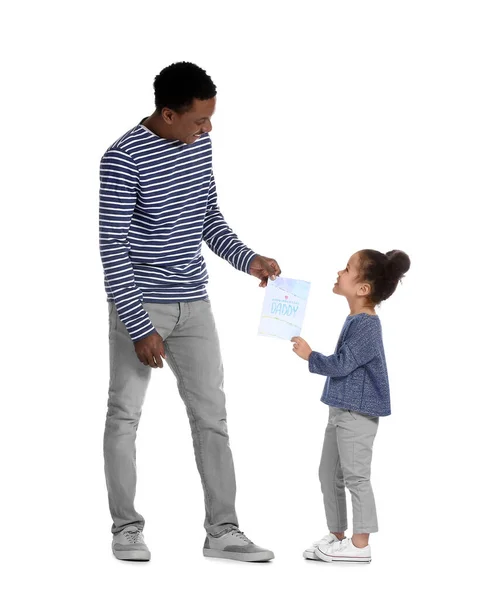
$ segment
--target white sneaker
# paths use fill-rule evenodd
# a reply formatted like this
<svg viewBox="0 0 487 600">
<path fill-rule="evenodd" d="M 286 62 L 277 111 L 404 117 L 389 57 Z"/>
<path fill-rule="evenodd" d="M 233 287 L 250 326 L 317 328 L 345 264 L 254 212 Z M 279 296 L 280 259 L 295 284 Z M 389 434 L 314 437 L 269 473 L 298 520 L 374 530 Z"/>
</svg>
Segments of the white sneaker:
<svg viewBox="0 0 487 600">
<path fill-rule="evenodd" d="M 339 540 L 334 534 L 330 533 L 320 540 L 315 542 L 310 546 L 303 552 L 303 557 L 307 559 L 314 560 L 319 560 L 319 558 L 315 555 L 315 551 L 319 544 L 323 546 L 323 547 L 327 544 L 331 544 Z"/>
<path fill-rule="evenodd" d="M 331 544 L 319 544 L 316 548 L 315 553 L 318 558 L 326 562 L 350 562 L 371 563 L 371 549 L 370 544 L 363 548 L 359 548 L 355 547 L 350 538 L 346 538 L 341 541 L 338 541 Z"/>
</svg>

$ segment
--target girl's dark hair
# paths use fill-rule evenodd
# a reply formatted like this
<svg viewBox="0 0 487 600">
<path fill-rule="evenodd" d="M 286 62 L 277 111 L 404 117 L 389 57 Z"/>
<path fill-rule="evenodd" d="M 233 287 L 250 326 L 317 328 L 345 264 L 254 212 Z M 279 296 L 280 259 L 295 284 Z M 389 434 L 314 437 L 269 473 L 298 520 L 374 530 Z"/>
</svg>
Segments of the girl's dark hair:
<svg viewBox="0 0 487 600">
<path fill-rule="evenodd" d="M 203 100 L 209 100 L 216 96 L 216 87 L 211 79 L 203 69 L 192 63 L 188 62 L 176 62 L 165 68 L 155 77 L 154 84 L 155 103 L 156 107 L 159 112 L 164 108 L 168 108 L 182 114 L 191 107 L 194 99 Z"/>
<path fill-rule="evenodd" d="M 371 286 L 370 300 L 376 305 L 389 298 L 395 291 L 399 282 L 410 267 L 410 260 L 407 254 L 400 250 L 392 250 L 384 254 L 378 251 L 369 249 L 359 251 L 360 261 L 360 279 L 369 283 Z"/>
</svg>

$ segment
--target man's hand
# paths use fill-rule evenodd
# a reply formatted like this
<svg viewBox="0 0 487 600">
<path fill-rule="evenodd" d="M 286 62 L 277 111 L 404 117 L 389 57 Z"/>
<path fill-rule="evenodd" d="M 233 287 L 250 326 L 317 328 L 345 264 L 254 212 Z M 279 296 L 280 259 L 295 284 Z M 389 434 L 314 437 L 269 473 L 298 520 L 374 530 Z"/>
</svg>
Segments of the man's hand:
<svg viewBox="0 0 487 600">
<path fill-rule="evenodd" d="M 163 363 L 161 356 L 166 359 L 166 356 L 162 337 L 157 332 L 153 332 L 152 334 L 134 343 L 135 351 L 140 361 L 145 365 L 155 368 L 163 368 Z"/>
<path fill-rule="evenodd" d="M 297 336 L 290 339 L 294 343 L 293 350 L 297 355 L 305 360 L 309 360 L 309 357 L 312 351 L 311 347 L 308 344 L 303 338 Z"/>
<path fill-rule="evenodd" d="M 249 271 L 251 275 L 256 277 L 262 280 L 258 287 L 266 287 L 269 277 L 273 280 L 281 274 L 281 270 L 276 260 L 258 255 L 257 254 L 251 262 Z"/>
</svg>

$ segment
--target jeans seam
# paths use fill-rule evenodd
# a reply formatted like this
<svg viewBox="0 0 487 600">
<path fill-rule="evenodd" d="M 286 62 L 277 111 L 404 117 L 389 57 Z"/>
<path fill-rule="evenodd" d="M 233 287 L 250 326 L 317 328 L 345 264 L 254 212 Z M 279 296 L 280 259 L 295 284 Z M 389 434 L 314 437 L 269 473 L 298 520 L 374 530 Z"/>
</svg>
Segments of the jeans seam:
<svg viewBox="0 0 487 600">
<path fill-rule="evenodd" d="M 167 354 L 171 357 L 176 371 L 181 382 L 181 388 L 183 389 L 185 396 L 186 404 L 190 411 L 191 415 L 197 434 L 199 450 L 199 456 L 201 468 L 202 482 L 205 495 L 208 501 L 208 507 L 210 524 L 213 520 L 211 497 L 206 484 L 206 475 L 204 469 L 201 434 L 190 400 L 188 392 L 187 392 L 181 372 L 177 364 L 173 354 L 166 344 L 165 349 Z"/>
<path fill-rule="evenodd" d="M 355 472 L 355 431 L 353 431 L 352 452 L 352 476 L 354 476 Z M 357 502 L 360 512 L 360 521 L 362 524 L 363 520 L 363 513 L 362 502 L 359 494 L 357 492 L 356 496 L 357 498 Z"/>
<path fill-rule="evenodd" d="M 337 458 L 334 475 L 334 487 L 335 499 L 337 510 L 337 514 L 338 518 L 337 522 L 341 524 L 345 522 L 342 520 L 339 505 L 337 491 L 337 487 L 336 485 L 337 479 L 336 475 L 340 459 L 339 460 L 339 456 Z"/>
<path fill-rule="evenodd" d="M 112 406 L 111 397 L 111 393 L 112 385 L 114 384 L 118 370 L 117 366 L 119 361 L 117 360 L 118 354 L 119 356 L 120 345 L 116 339 L 118 332 L 115 325 L 109 332 L 109 376 L 108 407 Z M 116 320 L 116 314 L 115 317 Z"/>
</svg>

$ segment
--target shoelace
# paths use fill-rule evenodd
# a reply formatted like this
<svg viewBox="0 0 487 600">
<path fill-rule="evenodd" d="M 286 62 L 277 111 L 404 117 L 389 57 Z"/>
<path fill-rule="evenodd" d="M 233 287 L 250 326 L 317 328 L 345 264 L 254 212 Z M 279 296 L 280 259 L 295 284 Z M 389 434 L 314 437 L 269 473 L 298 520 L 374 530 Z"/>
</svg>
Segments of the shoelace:
<svg viewBox="0 0 487 600">
<path fill-rule="evenodd" d="M 331 547 L 332 550 L 335 551 L 341 550 L 348 545 L 348 541 L 347 538 L 343 538 L 345 539 L 334 542 L 333 543 Z"/>
<path fill-rule="evenodd" d="M 135 531 L 124 531 L 124 534 L 130 543 L 136 543 L 143 542 L 142 532 L 139 530 Z"/>
<path fill-rule="evenodd" d="M 251 541 L 241 530 L 237 529 L 233 529 L 232 531 L 232 535 L 236 535 L 235 536 L 248 542 L 248 543 L 252 543 Z"/>
<path fill-rule="evenodd" d="M 323 538 L 317 541 L 313 542 L 312 546 L 317 546 L 321 544 L 325 543 L 325 539 L 327 544 L 328 542 L 328 536 L 324 536 Z"/>
</svg>

